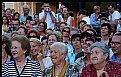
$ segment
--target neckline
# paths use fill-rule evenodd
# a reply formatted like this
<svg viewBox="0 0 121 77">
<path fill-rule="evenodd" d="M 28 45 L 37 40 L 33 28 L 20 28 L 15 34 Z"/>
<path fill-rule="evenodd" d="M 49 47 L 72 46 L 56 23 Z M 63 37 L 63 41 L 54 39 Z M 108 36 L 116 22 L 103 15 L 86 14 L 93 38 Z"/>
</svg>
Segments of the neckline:
<svg viewBox="0 0 121 77">
<path fill-rule="evenodd" d="M 18 68 L 17 70 L 17 65 L 15 61 L 15 60 L 14 58 L 14 63 L 17 74 L 18 72 L 18 76 L 19 76 L 23 73 L 26 66 L 27 66 L 28 60 L 28 58 L 26 62 L 26 63 L 23 68 L 21 72 L 19 74 Z"/>
</svg>

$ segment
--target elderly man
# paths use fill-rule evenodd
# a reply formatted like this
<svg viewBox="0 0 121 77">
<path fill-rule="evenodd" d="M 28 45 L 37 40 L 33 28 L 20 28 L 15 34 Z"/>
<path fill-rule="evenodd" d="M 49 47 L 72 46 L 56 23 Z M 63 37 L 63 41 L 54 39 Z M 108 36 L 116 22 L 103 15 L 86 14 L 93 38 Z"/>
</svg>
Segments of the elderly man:
<svg viewBox="0 0 121 77">
<path fill-rule="evenodd" d="M 121 65 L 121 32 L 117 32 L 117 34 L 116 32 L 112 38 L 111 45 L 111 46 L 113 53 L 114 53 L 112 57 L 111 58 L 112 61 L 116 61 L 120 63 Z"/>
<path fill-rule="evenodd" d="M 32 18 L 33 21 L 34 19 L 34 15 L 30 13 L 30 9 L 29 5 L 26 5 L 26 3 L 23 7 L 23 13 L 24 14 L 20 15 L 20 23 L 25 22 L 26 22 L 26 18 L 29 16 L 33 17 Z"/>
</svg>

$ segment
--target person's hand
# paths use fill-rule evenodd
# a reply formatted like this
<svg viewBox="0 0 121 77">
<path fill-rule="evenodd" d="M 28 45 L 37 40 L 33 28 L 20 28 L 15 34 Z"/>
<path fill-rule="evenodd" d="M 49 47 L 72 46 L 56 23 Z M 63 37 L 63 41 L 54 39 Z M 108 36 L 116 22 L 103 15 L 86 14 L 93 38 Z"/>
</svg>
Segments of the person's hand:
<svg viewBox="0 0 121 77">
<path fill-rule="evenodd" d="M 104 72 L 99 76 L 102 77 L 109 77 L 108 73 L 106 71 L 102 71 Z"/>
</svg>

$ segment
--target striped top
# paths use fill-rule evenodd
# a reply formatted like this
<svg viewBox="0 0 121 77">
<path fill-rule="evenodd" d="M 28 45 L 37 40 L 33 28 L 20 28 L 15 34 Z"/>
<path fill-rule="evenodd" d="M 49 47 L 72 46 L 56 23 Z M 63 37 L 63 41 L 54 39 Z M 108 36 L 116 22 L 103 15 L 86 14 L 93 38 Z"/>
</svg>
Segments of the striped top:
<svg viewBox="0 0 121 77">
<path fill-rule="evenodd" d="M 20 74 L 19 73 L 17 69 L 16 62 L 15 64 L 15 60 L 9 61 L 3 64 L 2 67 L 2 77 L 42 77 L 42 72 L 40 68 L 40 64 L 38 62 L 27 59 L 27 63 L 26 64 L 22 70 Z"/>
</svg>

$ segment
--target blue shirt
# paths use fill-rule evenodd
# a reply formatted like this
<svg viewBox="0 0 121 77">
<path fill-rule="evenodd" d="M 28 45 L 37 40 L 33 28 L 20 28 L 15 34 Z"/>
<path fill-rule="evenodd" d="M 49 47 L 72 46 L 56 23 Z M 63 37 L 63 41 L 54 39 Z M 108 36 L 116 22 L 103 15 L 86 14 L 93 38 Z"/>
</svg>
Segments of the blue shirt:
<svg viewBox="0 0 121 77">
<path fill-rule="evenodd" d="M 118 61 L 117 60 L 115 55 L 113 55 L 110 60 L 116 62 L 119 62 L 121 65 L 121 59 Z"/>
<path fill-rule="evenodd" d="M 95 13 L 93 13 L 92 15 L 91 13 L 90 20 L 90 24 L 93 26 L 99 26 L 100 24 L 100 19 L 97 19 L 99 20 L 95 21 Z M 99 15 L 97 16 L 99 17 Z"/>
<path fill-rule="evenodd" d="M 28 18 L 23 15 L 25 14 L 20 15 L 20 19 L 19 17 L 20 23 L 22 22 L 26 22 L 26 18 Z M 32 17 L 32 20 L 34 20 L 34 15 L 30 13 L 27 15 Z"/>
<path fill-rule="evenodd" d="M 121 31 L 121 25 L 119 23 L 117 26 L 117 31 Z"/>
</svg>

